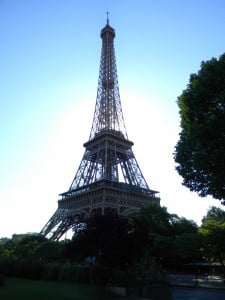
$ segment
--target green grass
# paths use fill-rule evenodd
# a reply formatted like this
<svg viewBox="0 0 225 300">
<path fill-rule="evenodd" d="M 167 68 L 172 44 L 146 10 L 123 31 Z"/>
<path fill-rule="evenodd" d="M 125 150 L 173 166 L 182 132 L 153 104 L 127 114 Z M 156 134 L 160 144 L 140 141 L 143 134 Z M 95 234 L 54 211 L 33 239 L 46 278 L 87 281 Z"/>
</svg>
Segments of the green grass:
<svg viewBox="0 0 225 300">
<path fill-rule="evenodd" d="M 37 281 L 24 279 L 10 278 L 6 278 L 4 286 L 0 286 L 0 299 L 3 300 L 90 300 L 96 300 L 107 299 L 107 296 L 105 292 L 104 287 L 93 286 L 89 285 L 81 285 L 69 283 L 54 282 L 42 281 Z"/>
</svg>

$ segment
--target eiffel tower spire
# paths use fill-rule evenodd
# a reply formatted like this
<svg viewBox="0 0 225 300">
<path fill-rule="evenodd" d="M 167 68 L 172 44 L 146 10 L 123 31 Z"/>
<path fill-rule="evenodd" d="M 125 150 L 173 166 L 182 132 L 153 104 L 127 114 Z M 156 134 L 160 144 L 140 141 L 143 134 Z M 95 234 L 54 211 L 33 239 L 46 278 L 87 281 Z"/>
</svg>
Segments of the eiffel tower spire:
<svg viewBox="0 0 225 300">
<path fill-rule="evenodd" d="M 98 84 L 97 96 L 95 110 L 92 127 L 89 139 L 93 139 L 95 135 L 104 130 L 111 130 L 120 131 L 127 139 L 127 135 L 124 122 L 120 98 L 119 88 L 118 81 L 116 65 L 116 61 L 113 41 L 115 37 L 115 32 L 113 28 L 109 25 L 109 21 L 107 16 L 107 25 L 101 30 L 102 46 L 100 68 Z"/>
<path fill-rule="evenodd" d="M 160 201 L 156 191 L 149 189 L 148 185 L 138 165 L 132 149 L 133 143 L 128 139 L 123 116 L 119 90 L 114 46 L 115 30 L 109 25 L 108 14 L 107 15 L 107 25 L 101 30 L 102 46 L 100 67 L 96 102 L 94 115 L 89 140 L 84 144 L 85 150 L 82 160 L 68 191 L 64 193 L 60 194 L 61 198 L 58 202 L 58 208 L 40 233 L 54 240 L 59 238 L 71 228 L 75 229 L 78 223 L 82 222 L 93 214 L 98 213 L 106 213 L 112 211 L 125 216 L 139 210 L 142 205 Z"/>
</svg>

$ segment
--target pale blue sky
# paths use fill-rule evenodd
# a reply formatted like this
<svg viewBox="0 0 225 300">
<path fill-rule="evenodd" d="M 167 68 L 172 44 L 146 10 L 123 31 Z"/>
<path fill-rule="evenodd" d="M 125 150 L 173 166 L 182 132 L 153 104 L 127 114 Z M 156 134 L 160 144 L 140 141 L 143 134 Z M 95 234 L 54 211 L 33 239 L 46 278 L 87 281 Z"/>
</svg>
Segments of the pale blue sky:
<svg viewBox="0 0 225 300">
<path fill-rule="evenodd" d="M 116 29 L 115 47 L 121 99 L 129 139 L 134 141 L 133 151 L 150 188 L 160 191 L 162 205 L 166 206 L 169 212 L 194 220 L 199 223 L 210 205 L 219 205 L 218 201 L 201 198 L 181 185 L 182 180 L 176 172 L 173 157 L 174 147 L 178 139 L 179 127 L 179 116 L 176 100 L 188 83 L 190 74 L 199 70 L 201 61 L 221 56 L 225 49 L 225 2 L 221 0 L 137 0 L 98 0 L 0 0 L 0 104 L 0 132 L 1 140 L 0 163 L 1 168 L 0 177 L 1 198 L 0 203 L 0 236 L 9 236 L 14 233 L 39 232 L 57 208 L 58 194 L 67 191 L 77 170 L 84 151 L 82 144 L 88 140 L 95 104 L 101 49 L 100 29 L 106 25 L 106 11 L 110 12 L 110 25 Z"/>
</svg>

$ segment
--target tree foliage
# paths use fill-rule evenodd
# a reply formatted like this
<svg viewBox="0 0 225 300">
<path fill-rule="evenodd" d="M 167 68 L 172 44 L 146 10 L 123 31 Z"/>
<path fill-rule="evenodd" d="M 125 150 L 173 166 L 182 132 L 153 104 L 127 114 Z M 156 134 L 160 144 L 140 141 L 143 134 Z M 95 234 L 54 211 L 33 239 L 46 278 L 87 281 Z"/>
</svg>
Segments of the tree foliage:
<svg viewBox="0 0 225 300">
<path fill-rule="evenodd" d="M 201 196 L 205 196 L 210 195 L 223 202 L 225 198 L 225 105 L 225 53 L 219 59 L 213 58 L 207 62 L 202 62 L 200 71 L 196 74 L 192 74 L 187 87 L 178 98 L 178 105 L 180 110 L 181 122 L 181 129 L 180 138 L 175 148 L 175 152 L 174 157 L 177 164 L 176 168 L 178 172 L 183 178 L 183 184 L 193 191 L 197 192 Z"/>
<path fill-rule="evenodd" d="M 135 217 L 135 219 L 139 219 L 139 223 L 145 224 L 144 226 L 148 235 L 148 242 L 151 249 L 151 255 L 161 261 L 176 259 L 181 261 L 186 259 L 187 255 L 183 255 L 185 251 L 191 253 L 195 252 L 198 253 L 198 248 L 196 243 L 192 243 L 193 239 L 197 239 L 198 227 L 196 223 L 183 217 L 179 217 L 174 214 L 169 214 L 166 208 L 158 206 L 153 204 L 154 205 L 144 206 L 140 211 Z M 188 247 L 181 242 L 183 238 L 189 246 Z M 182 252 L 181 249 L 185 250 Z"/>
<path fill-rule="evenodd" d="M 172 225 L 170 221 L 170 215 L 165 207 L 161 207 L 156 204 L 151 204 L 153 205 L 143 206 L 139 212 L 131 218 L 133 234 L 134 239 L 140 247 L 140 249 L 144 249 L 145 254 L 153 258 L 157 262 L 163 265 L 170 259 L 173 252 L 172 247 L 173 240 L 172 233 L 173 235 Z"/>
<path fill-rule="evenodd" d="M 202 224 L 199 230 L 203 238 L 203 245 L 202 250 L 205 258 L 210 261 L 216 262 L 220 262 L 223 267 L 225 274 L 225 238 L 224 240 L 225 232 L 225 211 L 219 208 L 215 207 L 211 207 L 208 212 L 206 216 L 202 219 Z"/>
<path fill-rule="evenodd" d="M 152 204 L 144 206 L 135 214 L 128 219 L 117 215 L 95 215 L 87 221 L 87 225 L 85 229 L 74 235 L 73 240 L 67 243 L 65 250 L 65 257 L 70 258 L 70 260 L 78 262 L 84 261 L 88 257 L 94 257 L 96 263 L 106 267 L 115 267 L 124 268 L 128 265 L 136 265 L 140 263 L 140 258 L 145 258 L 144 261 L 151 261 L 166 267 L 174 264 L 181 265 L 185 262 L 192 261 L 199 256 L 198 227 L 194 222 L 168 213 L 167 209 L 156 204 Z"/>
<path fill-rule="evenodd" d="M 187 263 L 192 263 L 200 259 L 201 236 L 204 240 L 204 256 L 208 252 L 207 260 L 211 256 L 216 260 L 220 259 L 218 255 L 223 241 L 220 234 L 224 234 L 223 227 L 225 220 L 224 211 L 210 210 L 205 218 L 200 232 L 196 222 L 168 213 L 167 209 L 156 204 L 152 204 L 147 206 L 143 206 L 140 211 L 128 218 L 123 217 L 116 214 L 94 215 L 87 221 L 86 226 L 73 236 L 72 240 L 60 241 L 51 241 L 38 234 L 14 234 L 11 239 L 7 238 L 0 239 L 0 274 L 2 269 L 7 274 L 35 279 L 42 278 L 53 280 L 66 280 L 67 276 L 72 280 L 82 273 L 83 269 L 79 271 L 76 267 L 86 264 L 93 264 L 93 276 L 102 282 L 112 275 L 112 270 L 125 272 L 132 271 L 131 275 L 138 273 L 141 278 L 153 278 L 153 272 L 160 274 L 162 268 L 171 269 L 181 269 Z M 211 226 L 215 219 L 223 220 L 219 226 Z M 211 244 L 215 245 L 210 251 L 206 251 Z M 85 276 L 88 276 L 89 269 L 85 269 Z M 216 240 L 216 236 L 220 237 L 220 243 Z M 210 219 L 211 225 L 207 227 Z"/>
<path fill-rule="evenodd" d="M 94 215 L 89 219 L 87 221 L 85 229 L 82 230 L 75 234 L 71 242 L 68 242 L 65 247 L 64 256 L 75 262 L 84 262 L 87 257 L 95 259 L 95 263 L 108 267 L 124 266 L 132 260 L 132 242 L 128 234 L 129 230 L 129 226 L 128 219 L 115 214 L 107 214 L 105 215 Z"/>
<path fill-rule="evenodd" d="M 192 221 L 169 214 L 165 208 L 155 204 L 152 204 L 147 206 L 143 206 L 140 211 L 128 219 L 117 215 L 95 215 L 88 221 L 85 230 L 81 231 L 73 237 L 72 241 L 66 244 L 64 255 L 72 261 L 80 262 L 85 260 L 86 257 L 95 257 L 96 263 L 106 267 L 120 267 L 124 268 L 128 265 L 135 265 L 140 263 L 140 258 L 144 256 L 146 261 L 146 259 L 166 267 L 174 263 L 181 264 L 197 256 L 193 253 L 198 253 L 198 249 L 197 242 L 192 242 L 198 240 L 197 235 L 198 226 Z M 182 251 L 183 245 L 187 250 Z"/>
</svg>

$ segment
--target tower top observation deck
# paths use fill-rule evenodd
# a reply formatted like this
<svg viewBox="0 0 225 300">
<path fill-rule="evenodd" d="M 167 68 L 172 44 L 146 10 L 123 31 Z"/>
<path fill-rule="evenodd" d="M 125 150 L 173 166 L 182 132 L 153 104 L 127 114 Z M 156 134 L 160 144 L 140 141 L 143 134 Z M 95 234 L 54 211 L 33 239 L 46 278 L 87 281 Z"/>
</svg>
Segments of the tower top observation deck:
<svg viewBox="0 0 225 300">
<path fill-rule="evenodd" d="M 109 24 L 109 20 L 107 15 L 107 23 L 105 27 L 101 30 L 101 38 L 103 38 L 104 34 L 109 33 L 113 36 L 114 39 L 115 35 L 115 31 L 114 28 L 112 28 Z"/>
</svg>

